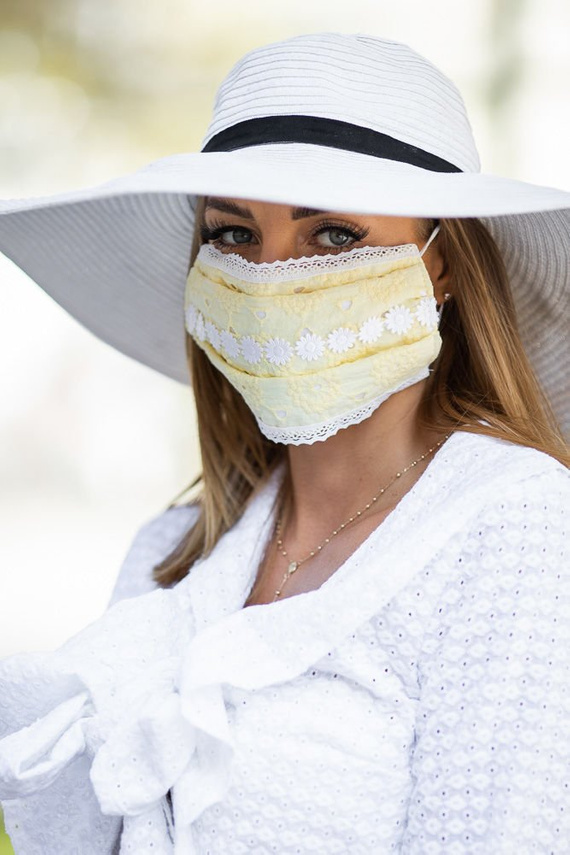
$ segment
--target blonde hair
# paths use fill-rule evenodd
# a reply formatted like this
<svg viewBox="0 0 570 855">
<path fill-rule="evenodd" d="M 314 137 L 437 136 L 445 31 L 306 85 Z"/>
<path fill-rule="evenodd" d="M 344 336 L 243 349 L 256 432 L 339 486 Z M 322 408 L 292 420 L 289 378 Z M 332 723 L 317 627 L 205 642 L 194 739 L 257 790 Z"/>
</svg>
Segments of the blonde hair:
<svg viewBox="0 0 570 855">
<path fill-rule="evenodd" d="M 478 219 L 441 219 L 440 249 L 448 269 L 454 297 L 444 305 L 440 326 L 443 344 L 426 386 L 419 418 L 426 427 L 446 432 L 457 429 L 498 438 L 538 449 L 569 465 L 569 459 L 564 440 L 523 349 L 506 269 L 499 251 L 490 233 Z M 266 439 L 259 430 L 253 414 L 234 389 L 187 334 L 186 347 L 196 404 L 203 474 L 171 502 L 171 508 L 189 488 L 199 487 L 197 521 L 171 554 L 154 568 L 154 580 L 164 587 L 182 580 L 197 559 L 210 553 L 222 535 L 238 521 L 249 499 L 285 455 L 285 448 Z M 192 264 L 200 248 L 200 231 L 205 199 L 200 200 L 196 213 L 196 230 L 190 258 Z M 422 219 L 420 239 L 427 239 L 433 227 L 432 221 Z"/>
</svg>

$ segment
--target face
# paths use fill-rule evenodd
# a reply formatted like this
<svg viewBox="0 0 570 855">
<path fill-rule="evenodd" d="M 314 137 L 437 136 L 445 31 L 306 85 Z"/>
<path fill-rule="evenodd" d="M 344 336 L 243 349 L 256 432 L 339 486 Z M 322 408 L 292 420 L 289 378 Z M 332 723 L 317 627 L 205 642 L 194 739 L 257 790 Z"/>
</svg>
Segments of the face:
<svg viewBox="0 0 570 855">
<path fill-rule="evenodd" d="M 394 246 L 414 242 L 421 251 L 427 239 L 426 221 L 416 218 L 334 212 L 257 201 L 228 198 L 207 197 L 201 241 L 211 243 L 224 252 L 238 254 L 249 261 L 257 263 L 324 254 L 341 253 L 356 247 L 371 246 Z M 433 284 L 437 303 L 441 302 L 447 286 L 444 263 L 436 238 L 424 254 L 423 259 Z"/>
</svg>

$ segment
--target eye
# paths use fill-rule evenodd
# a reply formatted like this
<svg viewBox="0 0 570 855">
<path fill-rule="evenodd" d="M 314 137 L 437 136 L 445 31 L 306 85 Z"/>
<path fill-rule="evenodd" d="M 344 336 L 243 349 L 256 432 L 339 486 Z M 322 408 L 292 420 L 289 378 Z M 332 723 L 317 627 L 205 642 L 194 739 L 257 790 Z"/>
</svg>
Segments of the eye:
<svg viewBox="0 0 570 855">
<path fill-rule="evenodd" d="M 348 247 L 361 240 L 368 234 L 369 229 L 361 229 L 333 224 L 322 224 L 313 234 L 313 238 L 318 245 L 325 248 L 338 249 Z"/>
<path fill-rule="evenodd" d="M 253 234 L 249 229 L 239 226 L 231 226 L 224 225 L 213 228 L 202 227 L 201 232 L 202 240 L 220 246 L 238 246 L 247 245 L 252 242 Z"/>
<path fill-rule="evenodd" d="M 346 230 L 337 228 L 331 228 L 321 232 L 317 236 L 317 242 L 324 246 L 342 247 L 354 240 L 353 236 Z"/>
</svg>

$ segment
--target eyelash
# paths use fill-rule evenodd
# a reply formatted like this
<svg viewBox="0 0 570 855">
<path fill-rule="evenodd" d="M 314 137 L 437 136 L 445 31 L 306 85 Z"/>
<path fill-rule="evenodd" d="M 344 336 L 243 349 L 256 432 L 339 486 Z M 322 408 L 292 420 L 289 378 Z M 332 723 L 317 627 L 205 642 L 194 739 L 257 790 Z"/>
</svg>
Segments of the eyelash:
<svg viewBox="0 0 570 855">
<path fill-rule="evenodd" d="M 369 228 L 363 228 L 359 229 L 353 225 L 349 223 L 338 221 L 325 221 L 318 226 L 312 233 L 311 237 L 315 238 L 319 235 L 327 231 L 332 230 L 345 231 L 356 243 L 362 240 L 369 234 Z M 341 250 L 345 247 L 340 246 L 338 247 L 326 247 L 327 250 Z"/>
<path fill-rule="evenodd" d="M 214 221 L 211 227 L 206 226 L 205 224 L 201 226 L 200 232 L 202 241 L 206 243 L 211 242 L 215 244 L 218 243 L 222 233 L 239 228 L 244 228 L 228 223 L 224 223 L 220 221 Z"/>
<path fill-rule="evenodd" d="M 334 229 L 346 232 L 356 243 L 362 240 L 369 234 L 369 228 L 358 229 L 353 225 L 348 223 L 337 221 L 325 221 L 315 228 L 311 234 L 312 240 L 321 234 Z M 219 247 L 235 246 L 227 244 L 220 240 L 221 236 L 224 232 L 239 228 L 251 231 L 245 227 L 237 226 L 233 224 L 214 221 L 211 226 L 202 225 L 200 230 L 202 242 L 207 243 L 211 242 Z M 336 247 L 325 247 L 329 252 L 342 251 L 345 247 L 341 246 Z M 242 246 L 248 246 L 251 244 L 242 244 Z"/>
</svg>

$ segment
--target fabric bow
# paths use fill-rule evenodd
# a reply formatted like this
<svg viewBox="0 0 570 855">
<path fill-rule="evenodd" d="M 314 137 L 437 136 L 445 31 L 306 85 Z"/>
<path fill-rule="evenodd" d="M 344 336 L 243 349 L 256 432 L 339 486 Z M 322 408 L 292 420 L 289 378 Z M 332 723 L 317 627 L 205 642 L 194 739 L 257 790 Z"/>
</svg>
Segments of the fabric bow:
<svg viewBox="0 0 570 855">
<path fill-rule="evenodd" d="M 117 605 L 54 654 L 25 654 L 7 658 L 0 665 L 0 800 L 24 798 L 50 786 L 76 758 L 83 755 L 92 759 L 89 775 L 95 796 L 104 815 L 125 817 L 120 851 L 140 851 L 135 844 L 140 834 L 149 835 L 151 825 L 157 837 L 153 850 L 159 855 L 172 852 L 173 833 L 166 809 L 166 794 L 171 790 L 178 838 L 191 838 L 190 823 L 208 806 L 223 796 L 229 779 L 229 765 L 232 753 L 226 712 L 221 685 L 189 684 L 182 676 L 183 655 L 193 631 L 193 616 L 180 590 L 155 592 Z"/>
<path fill-rule="evenodd" d="M 93 759 L 89 776 L 103 815 L 125 816 L 121 851 L 136 851 L 136 840 L 148 839 L 150 825 L 157 835 L 156 853 L 172 853 L 174 844 L 163 807 L 165 794 L 172 792 L 177 838 L 185 841 L 182 851 L 191 852 L 190 824 L 203 810 L 222 797 L 227 787 L 232 753 L 226 710 L 220 685 L 187 687 L 183 696 L 177 689 L 172 663 L 166 669 L 163 662 L 160 671 L 150 666 L 142 683 L 125 687 L 130 703 L 127 712 L 110 714 L 110 707 L 100 714 L 87 687 L 66 698 L 34 723 L 4 738 L 0 745 L 0 798 L 11 799 L 23 797 L 48 787 L 75 758 L 87 752 Z M 68 690 L 77 688 L 77 679 L 67 683 Z"/>
<path fill-rule="evenodd" d="M 61 703 L 42 718 L 3 739 L 0 748 L 0 799 L 11 799 L 23 797 L 48 787 L 74 758 L 86 750 L 86 727 L 93 710 L 89 692 L 82 691 Z"/>
</svg>

